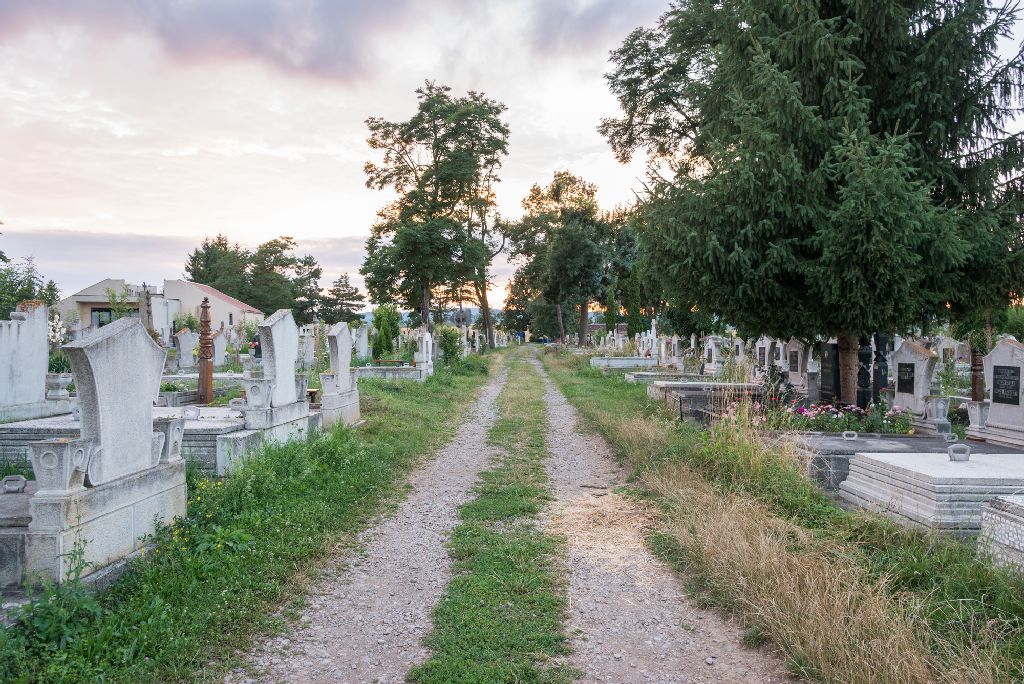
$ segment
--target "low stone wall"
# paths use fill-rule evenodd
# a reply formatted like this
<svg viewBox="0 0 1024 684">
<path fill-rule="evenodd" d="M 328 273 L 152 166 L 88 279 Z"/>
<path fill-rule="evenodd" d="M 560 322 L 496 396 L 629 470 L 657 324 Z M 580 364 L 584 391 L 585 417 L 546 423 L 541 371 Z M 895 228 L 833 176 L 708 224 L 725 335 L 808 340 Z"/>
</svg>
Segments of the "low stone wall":
<svg viewBox="0 0 1024 684">
<path fill-rule="evenodd" d="M 356 368 L 357 378 L 370 377 L 375 377 L 390 380 L 410 380 L 424 382 L 427 376 L 425 366 L 360 366 Z"/>
<path fill-rule="evenodd" d="M 981 533 L 979 537 L 979 552 L 989 555 L 997 564 L 1011 567 L 1024 572 L 1024 495 L 1009 496 L 996 497 L 983 504 L 981 511 Z"/>
<path fill-rule="evenodd" d="M 595 356 L 590 359 L 591 367 L 600 368 L 630 369 L 637 368 L 652 368 L 658 366 L 658 360 L 657 356 L 645 357 L 639 357 Z"/>
<path fill-rule="evenodd" d="M 189 405 L 194 405 L 198 403 L 198 389 L 194 390 L 170 391 L 167 392 L 161 391 L 156 405 L 163 407 L 177 407 Z M 233 387 L 215 387 L 213 391 L 214 398 L 226 396 Z"/>
</svg>

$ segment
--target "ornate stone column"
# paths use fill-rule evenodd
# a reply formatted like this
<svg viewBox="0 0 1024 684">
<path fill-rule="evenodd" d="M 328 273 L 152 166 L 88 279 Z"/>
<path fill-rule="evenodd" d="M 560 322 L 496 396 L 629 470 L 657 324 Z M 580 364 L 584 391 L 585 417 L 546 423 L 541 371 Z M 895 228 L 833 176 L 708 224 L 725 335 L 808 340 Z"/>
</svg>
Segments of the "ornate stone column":
<svg viewBox="0 0 1024 684">
<path fill-rule="evenodd" d="M 210 306 L 208 297 L 204 297 L 201 307 L 200 320 L 199 361 L 198 398 L 198 404 L 209 404 L 213 398 L 213 346 L 210 319 Z"/>
</svg>

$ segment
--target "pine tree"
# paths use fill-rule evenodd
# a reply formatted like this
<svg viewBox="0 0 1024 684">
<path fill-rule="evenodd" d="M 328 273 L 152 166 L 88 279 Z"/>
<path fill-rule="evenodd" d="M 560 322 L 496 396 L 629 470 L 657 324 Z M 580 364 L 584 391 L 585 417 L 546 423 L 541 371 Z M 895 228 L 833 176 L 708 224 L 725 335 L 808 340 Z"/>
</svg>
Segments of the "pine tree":
<svg viewBox="0 0 1024 684">
<path fill-rule="evenodd" d="M 323 320 L 330 323 L 343 322 L 351 322 L 361 318 L 361 311 L 364 307 L 365 297 L 356 287 L 351 285 L 348 274 L 341 274 L 322 297 L 321 316 Z"/>
<path fill-rule="evenodd" d="M 947 302 L 963 301 L 956 291 L 978 243 L 991 237 L 978 230 L 978 208 L 991 213 L 1018 193 L 1022 151 L 1019 136 L 1006 133 L 1005 122 L 1022 100 L 1021 58 L 1001 59 L 995 45 L 1016 20 L 1013 6 L 993 9 L 980 0 L 956 3 L 867 0 L 851 3 L 824 3 L 807 0 L 728 0 L 718 5 L 690 0 L 675 5 L 653 29 L 638 29 L 615 54 L 609 81 L 626 115 L 602 123 L 602 130 L 621 159 L 641 148 L 680 159 L 678 171 L 667 180 L 655 178 L 641 210 L 641 235 L 671 298 L 696 303 L 742 328 L 778 337 L 839 337 L 844 403 L 854 400 L 857 339 L 877 331 L 901 331 L 926 318 L 945 315 Z M 999 248 L 987 254 L 1018 257 L 1007 231 L 994 231 Z M 1015 285 L 1002 274 L 984 283 L 1004 299 Z"/>
<path fill-rule="evenodd" d="M 401 315 L 397 308 L 393 305 L 382 305 L 373 310 L 373 324 L 375 331 L 375 337 L 373 343 L 373 354 L 377 359 L 394 353 L 394 341 L 397 337 L 400 329 Z"/>
</svg>

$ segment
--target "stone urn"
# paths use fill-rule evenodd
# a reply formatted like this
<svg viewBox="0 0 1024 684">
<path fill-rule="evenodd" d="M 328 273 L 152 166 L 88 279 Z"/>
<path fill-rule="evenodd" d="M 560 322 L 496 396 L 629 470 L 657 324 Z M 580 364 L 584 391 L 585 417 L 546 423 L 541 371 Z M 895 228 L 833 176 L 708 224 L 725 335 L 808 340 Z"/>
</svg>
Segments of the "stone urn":
<svg viewBox="0 0 1024 684">
<path fill-rule="evenodd" d="M 925 398 L 928 408 L 928 417 L 934 421 L 941 421 L 948 420 L 948 413 L 951 400 L 950 397 L 938 395 L 932 395 Z"/>
<path fill-rule="evenodd" d="M 989 401 L 967 401 L 967 407 L 970 427 L 973 430 L 980 430 L 986 428 L 990 407 Z"/>
<path fill-rule="evenodd" d="M 67 389 L 74 379 L 72 373 L 47 373 L 45 382 L 46 392 L 45 396 L 47 400 L 65 400 L 71 398 Z"/>
</svg>

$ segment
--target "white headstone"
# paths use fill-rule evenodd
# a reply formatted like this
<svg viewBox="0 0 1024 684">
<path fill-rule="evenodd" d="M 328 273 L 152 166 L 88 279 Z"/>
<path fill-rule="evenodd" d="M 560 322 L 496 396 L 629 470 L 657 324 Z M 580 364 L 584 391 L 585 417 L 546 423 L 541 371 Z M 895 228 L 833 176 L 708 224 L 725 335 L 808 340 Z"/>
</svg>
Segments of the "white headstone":
<svg viewBox="0 0 1024 684">
<path fill-rule="evenodd" d="M 226 353 L 228 341 L 225 328 L 215 332 L 212 337 L 213 355 L 213 362 L 215 366 L 220 366 L 226 364 Z"/>
<path fill-rule="evenodd" d="M 0 321 L 0 416 L 4 407 L 38 403 L 45 401 L 45 388 L 48 363 L 48 323 L 46 306 L 41 302 L 20 302 L 10 321 Z"/>
<path fill-rule="evenodd" d="M 180 369 L 187 369 L 196 367 L 196 359 L 193 353 L 198 346 L 199 340 L 198 334 L 194 333 L 187 328 L 184 328 L 174 334 L 174 345 L 177 351 L 177 367 Z"/>
<path fill-rule="evenodd" d="M 269 404 L 273 407 L 278 407 L 298 401 L 296 382 L 296 362 L 298 358 L 299 346 L 298 330 L 290 309 L 280 309 L 259 325 L 259 331 L 262 354 L 264 378 L 273 380 L 274 384 Z"/>
<path fill-rule="evenodd" d="M 73 369 L 81 410 L 81 439 L 90 442 L 89 453 L 83 453 L 78 457 L 88 476 L 88 483 L 97 485 L 152 467 L 158 463 L 163 440 L 157 445 L 154 437 L 152 407 L 158 395 L 165 355 L 165 351 L 150 336 L 138 319 L 124 317 L 101 328 L 85 339 L 69 343 L 63 347 Z"/>
<path fill-rule="evenodd" d="M 356 329 L 355 338 L 355 350 L 357 358 L 366 358 L 370 356 L 368 336 L 368 325 L 361 325 Z"/>
<path fill-rule="evenodd" d="M 353 346 L 351 332 L 347 323 L 342 322 L 334 325 L 328 333 L 328 342 L 331 372 L 336 378 L 338 392 L 350 391 L 350 369 Z"/>
<path fill-rule="evenodd" d="M 904 340 L 896 351 L 891 355 L 890 382 L 894 382 L 894 404 L 912 411 L 915 415 L 922 416 L 927 413 L 927 403 L 925 399 L 930 393 L 933 370 L 937 360 L 937 355 L 914 341 Z"/>
<path fill-rule="evenodd" d="M 992 351 L 987 354 L 984 361 L 986 382 L 990 392 L 990 408 L 984 433 L 986 440 L 1014 446 L 1024 446 L 1024 406 L 1021 399 L 1023 389 L 1022 374 L 1024 374 L 1024 345 L 1011 336 L 1005 336 L 996 343 Z"/>
</svg>

